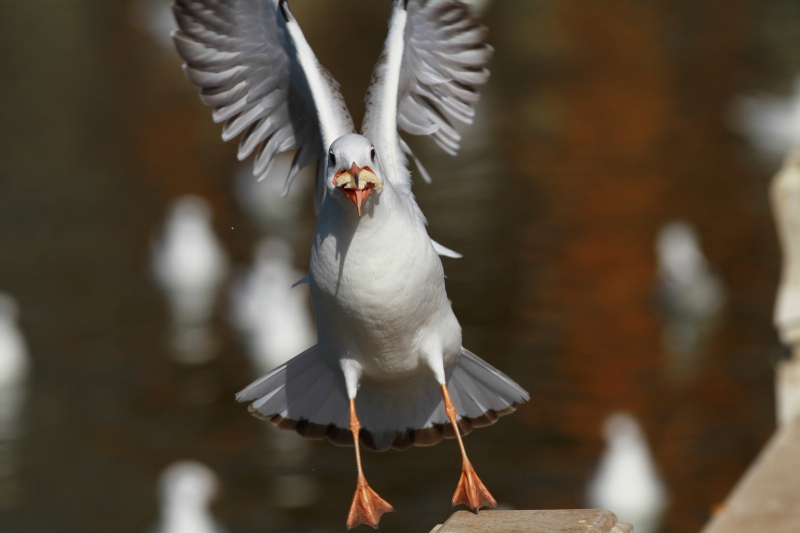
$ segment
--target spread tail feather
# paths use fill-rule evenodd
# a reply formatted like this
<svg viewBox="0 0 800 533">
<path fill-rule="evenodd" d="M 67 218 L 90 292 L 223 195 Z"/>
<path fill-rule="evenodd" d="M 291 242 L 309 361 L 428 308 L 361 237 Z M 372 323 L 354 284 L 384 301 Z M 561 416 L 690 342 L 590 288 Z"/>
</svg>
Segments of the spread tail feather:
<svg viewBox="0 0 800 533">
<path fill-rule="evenodd" d="M 236 399 L 240 402 L 252 402 L 248 410 L 255 416 L 270 421 L 281 429 L 294 430 L 304 437 L 315 439 L 327 438 L 336 444 L 352 445 L 352 438 L 349 428 L 349 403 L 343 376 L 339 369 L 331 368 L 319 354 L 318 346 L 315 345 L 254 382 L 237 394 Z"/>
<path fill-rule="evenodd" d="M 335 444 L 352 445 L 352 437 L 349 428 L 349 405 L 343 376 L 338 368 L 329 366 L 314 346 L 250 385 L 236 396 L 239 402 L 253 401 L 249 410 L 256 416 L 269 420 L 282 429 L 291 429 L 308 438 L 326 438 Z M 356 399 L 356 408 L 362 428 L 360 438 L 365 447 L 378 451 L 436 444 L 444 438 L 455 437 L 454 431 L 447 418 L 439 385 L 431 373 L 397 382 L 378 382 L 363 380 Z M 458 360 L 447 372 L 447 387 L 457 411 L 461 433 L 466 436 L 474 427 L 490 425 L 503 415 L 512 412 L 519 404 L 529 399 L 528 393 L 507 376 L 463 347 Z"/>
</svg>

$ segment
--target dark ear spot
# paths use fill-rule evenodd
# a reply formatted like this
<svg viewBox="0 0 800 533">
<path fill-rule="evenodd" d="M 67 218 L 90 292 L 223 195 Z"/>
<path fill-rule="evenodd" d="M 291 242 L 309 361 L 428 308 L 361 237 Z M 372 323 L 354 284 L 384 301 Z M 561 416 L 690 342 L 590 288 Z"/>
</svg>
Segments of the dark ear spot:
<svg viewBox="0 0 800 533">
<path fill-rule="evenodd" d="M 329 152 L 329 163 L 331 166 L 335 166 L 336 162 L 336 158 L 335 155 L 332 150 L 330 151 Z"/>
<path fill-rule="evenodd" d="M 370 155 L 373 162 L 374 162 L 376 158 L 376 154 L 374 146 L 372 147 L 371 148 Z"/>
</svg>

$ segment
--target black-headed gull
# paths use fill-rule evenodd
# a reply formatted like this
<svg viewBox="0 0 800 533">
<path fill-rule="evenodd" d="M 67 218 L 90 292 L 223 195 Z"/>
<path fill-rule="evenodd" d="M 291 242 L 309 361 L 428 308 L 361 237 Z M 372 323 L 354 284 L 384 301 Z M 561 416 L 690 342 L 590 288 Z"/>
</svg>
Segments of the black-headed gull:
<svg viewBox="0 0 800 533">
<path fill-rule="evenodd" d="M 318 344 L 246 387 L 236 398 L 251 402 L 250 412 L 302 435 L 355 446 L 359 480 L 346 525 L 377 525 L 381 515 L 394 509 L 368 486 L 361 467 L 359 443 L 376 450 L 434 444 L 446 436 L 456 436 L 462 453 L 462 475 L 452 501 L 477 510 L 497 503 L 474 472 L 460 435 L 492 422 L 529 398 L 527 393 L 509 378 L 461 346 L 461 328 L 447 299 L 442 263 L 437 254 L 449 253 L 429 238 L 424 217 L 412 195 L 407 159 L 414 156 L 397 131 L 429 136 L 448 153 L 456 153 L 460 139 L 449 119 L 471 122 L 478 87 L 489 79 L 485 66 L 493 51 L 485 42 L 486 29 L 470 13 L 466 4 L 451 0 L 394 0 L 387 39 L 368 88 L 362 135 L 357 134 L 336 82 L 317 60 L 284 0 L 175 0 L 175 13 L 180 30 L 173 35 L 189 79 L 201 87 L 202 101 L 214 107 L 214 120 L 225 123 L 222 138 L 229 140 L 240 134 L 239 159 L 255 153 L 254 176 L 265 175 L 279 152 L 298 150 L 286 181 L 286 191 L 299 169 L 318 161 L 315 201 L 318 218 L 312 245 L 308 281 L 317 324 Z"/>
</svg>

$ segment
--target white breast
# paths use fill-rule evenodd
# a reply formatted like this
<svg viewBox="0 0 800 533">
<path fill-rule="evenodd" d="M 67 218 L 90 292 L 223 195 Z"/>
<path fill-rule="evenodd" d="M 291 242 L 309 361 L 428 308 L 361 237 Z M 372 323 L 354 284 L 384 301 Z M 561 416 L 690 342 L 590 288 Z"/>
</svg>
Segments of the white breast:
<svg viewBox="0 0 800 533">
<path fill-rule="evenodd" d="M 461 341 L 461 331 L 446 296 L 442 266 L 422 223 L 407 200 L 387 190 L 380 197 L 380 205 L 360 219 L 333 199 L 326 201 L 320 213 L 313 245 L 309 275 L 312 301 L 317 319 L 319 343 L 330 358 L 355 358 L 362 364 L 365 375 L 378 379 L 390 379 L 427 370 L 423 363 L 428 356 L 444 356 L 445 367 L 457 357 Z"/>
</svg>

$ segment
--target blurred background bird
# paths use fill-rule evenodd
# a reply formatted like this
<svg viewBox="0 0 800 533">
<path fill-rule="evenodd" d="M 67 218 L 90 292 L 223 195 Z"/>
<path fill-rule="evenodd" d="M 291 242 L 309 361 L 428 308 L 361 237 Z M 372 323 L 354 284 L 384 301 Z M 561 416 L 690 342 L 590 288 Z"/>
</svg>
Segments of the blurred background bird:
<svg viewBox="0 0 800 533">
<path fill-rule="evenodd" d="M 663 317 L 662 336 L 672 375 L 681 379 L 694 377 L 702 364 L 704 354 L 712 338 L 725 307 L 727 295 L 723 282 L 711 269 L 701 248 L 699 238 L 691 225 L 682 221 L 672 221 L 662 227 L 658 233 L 655 246 L 658 265 L 659 282 L 658 295 Z"/>
<path fill-rule="evenodd" d="M 171 464 L 163 471 L 159 484 L 160 502 L 160 521 L 153 533 L 223 533 L 224 529 L 220 527 L 211 512 L 210 505 L 218 490 L 218 482 L 216 474 L 207 466 L 197 461 L 183 460 Z"/>
<path fill-rule="evenodd" d="M 168 298 L 173 325 L 173 354 L 178 361 L 189 364 L 198 364 L 206 362 L 215 356 L 214 342 L 209 329 L 209 322 L 213 315 L 219 292 L 228 275 L 228 259 L 214 232 L 211 222 L 211 211 L 207 202 L 198 196 L 186 196 L 178 199 L 171 205 L 160 239 L 153 244 L 153 274 Z"/>
<path fill-rule="evenodd" d="M 734 128 L 744 134 L 750 141 L 765 157 L 775 160 L 780 160 L 793 148 L 800 146 L 800 75 L 798 75 L 793 84 L 791 93 L 781 96 L 768 94 L 752 95 L 740 95 L 735 98 L 732 103 L 730 120 Z"/>
<path fill-rule="evenodd" d="M 293 285 L 305 276 L 293 266 L 294 254 L 287 243 L 277 238 L 269 238 L 261 241 L 256 247 L 252 268 L 235 283 L 231 291 L 232 321 L 245 338 L 249 354 L 256 373 L 262 375 L 279 366 L 316 343 L 316 334 L 309 304 L 307 284 Z"/>
<path fill-rule="evenodd" d="M 667 504 L 667 492 L 654 462 L 644 434 L 636 419 L 628 412 L 617 412 L 609 416 L 603 424 L 603 434 L 607 443 L 594 476 L 587 486 L 586 499 L 589 508 L 606 509 L 615 513 L 621 522 L 633 524 L 635 533 L 656 533 Z"/>
<path fill-rule="evenodd" d="M 12 508 L 18 501 L 20 497 L 18 481 L 16 477 L 18 467 L 16 458 L 17 452 L 16 448 L 21 430 L 21 418 L 26 396 L 26 383 L 30 368 L 29 354 L 26 342 L 18 324 L 19 308 L 15 300 L 8 294 L 0 293 L 0 512 Z"/>
</svg>

